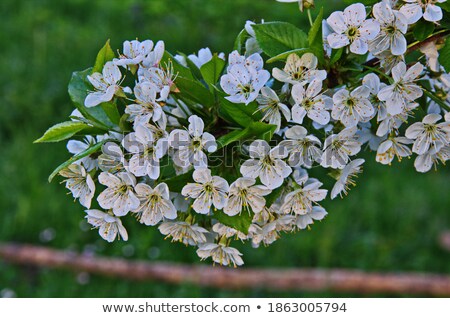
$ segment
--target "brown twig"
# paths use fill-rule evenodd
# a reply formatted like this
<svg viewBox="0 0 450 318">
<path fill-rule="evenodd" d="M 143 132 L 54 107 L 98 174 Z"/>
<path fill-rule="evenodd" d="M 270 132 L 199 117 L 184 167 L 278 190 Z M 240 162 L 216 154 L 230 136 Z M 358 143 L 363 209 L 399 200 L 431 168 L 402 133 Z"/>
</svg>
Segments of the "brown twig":
<svg viewBox="0 0 450 318">
<path fill-rule="evenodd" d="M 196 285 L 228 289 L 244 289 L 259 288 L 282 291 L 324 291 L 366 293 L 419 294 L 438 296 L 450 296 L 450 276 L 420 273 L 367 273 L 355 270 L 333 269 L 329 270 L 321 269 L 255 269 L 241 268 L 235 269 L 220 267 L 183 265 L 160 262 L 130 261 L 122 259 L 87 256 L 65 251 L 59 251 L 47 248 L 28 245 L 10 244 L 2 244 L 0 248 L 0 256 L 3 260 L 13 263 L 55 268 L 62 268 L 133 280 L 154 280 L 172 283 L 191 283 Z"/>
<path fill-rule="evenodd" d="M 435 34 L 422 41 L 415 44 L 408 48 L 406 54 L 418 50 L 428 44 L 437 41 L 446 37 L 450 35 L 450 30 L 446 30 L 446 31 Z M 365 63 L 366 66 L 372 67 L 378 64 L 379 63 L 379 59 L 377 58 L 373 58 Z"/>
</svg>

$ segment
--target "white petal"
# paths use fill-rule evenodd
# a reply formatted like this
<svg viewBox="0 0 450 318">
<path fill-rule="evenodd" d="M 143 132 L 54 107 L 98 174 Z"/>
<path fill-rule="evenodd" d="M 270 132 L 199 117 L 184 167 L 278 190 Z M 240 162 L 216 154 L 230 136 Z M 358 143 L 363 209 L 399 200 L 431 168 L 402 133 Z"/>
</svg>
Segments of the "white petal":
<svg viewBox="0 0 450 318">
<path fill-rule="evenodd" d="M 203 120 L 199 117 L 195 115 L 189 117 L 190 126 L 188 127 L 190 135 L 195 137 L 199 137 L 203 134 L 204 126 Z"/>
<path fill-rule="evenodd" d="M 423 15 L 423 17 L 426 21 L 435 22 L 442 20 L 443 16 L 442 9 L 438 6 L 434 4 L 428 4 L 425 11 Z"/>
</svg>

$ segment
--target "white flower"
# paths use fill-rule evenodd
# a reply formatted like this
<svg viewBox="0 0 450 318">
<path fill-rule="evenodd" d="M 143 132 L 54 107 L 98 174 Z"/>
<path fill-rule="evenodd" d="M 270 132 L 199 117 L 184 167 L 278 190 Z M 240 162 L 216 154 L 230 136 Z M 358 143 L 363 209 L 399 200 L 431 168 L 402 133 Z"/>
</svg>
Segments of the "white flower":
<svg viewBox="0 0 450 318">
<path fill-rule="evenodd" d="M 137 209 L 140 203 L 140 202 L 134 192 L 134 187 L 136 184 L 136 179 L 132 174 L 125 172 L 120 172 L 116 175 L 106 172 L 101 172 L 98 178 L 99 182 L 108 187 L 103 192 L 99 194 L 97 200 L 102 208 L 107 209 L 111 209 L 116 216 L 124 216 L 130 211 Z"/>
<path fill-rule="evenodd" d="M 373 15 L 380 25 L 380 32 L 369 44 L 369 49 L 372 54 L 377 55 L 384 51 L 389 50 L 391 51 L 393 55 L 402 55 L 406 52 L 407 46 L 407 42 L 404 35 L 407 31 L 408 27 L 408 22 L 406 17 L 401 13 L 392 9 L 388 3 L 384 2 L 381 2 L 374 5 L 373 10 Z"/>
<path fill-rule="evenodd" d="M 287 83 L 294 84 L 300 83 L 302 85 L 309 83 L 316 79 L 323 81 L 327 76 L 326 70 L 317 70 L 318 63 L 318 59 L 315 55 L 311 53 L 307 53 L 303 54 L 301 58 L 296 54 L 294 53 L 288 56 L 284 69 L 282 70 L 275 68 L 272 71 L 272 76 L 279 81 Z"/>
<path fill-rule="evenodd" d="M 414 165 L 417 171 L 423 173 L 427 172 L 431 169 L 433 165 L 437 165 L 440 160 L 444 165 L 446 161 L 450 159 L 450 146 L 446 145 L 438 150 L 433 145 L 429 151 L 423 154 L 418 156 L 415 160 Z"/>
<path fill-rule="evenodd" d="M 186 212 L 189 210 L 191 203 L 192 200 L 188 199 L 187 201 L 186 199 L 181 193 L 175 192 L 171 192 L 170 195 L 171 195 L 171 199 L 174 204 L 174 205 L 179 212 Z"/>
<path fill-rule="evenodd" d="M 251 237 L 252 242 L 252 246 L 256 248 L 262 243 L 266 246 L 271 244 L 276 241 L 279 237 L 277 226 L 277 219 L 263 225 L 262 227 L 252 224 L 249 230 L 249 237 Z"/>
<path fill-rule="evenodd" d="M 333 101 L 334 103 L 331 115 L 333 119 L 338 120 L 346 127 L 351 127 L 355 126 L 360 122 L 368 122 L 374 115 L 375 111 L 369 100 L 370 90 L 367 86 L 364 85 L 357 88 L 350 93 L 347 89 L 342 89 L 335 93 L 333 97 Z"/>
<path fill-rule="evenodd" d="M 354 126 L 354 127 L 347 128 L 342 131 L 338 134 L 334 134 L 330 136 L 325 140 L 324 147 L 324 152 L 323 152 L 321 165 L 326 168 L 330 167 L 334 169 L 342 169 L 346 165 L 350 158 L 348 157 L 355 155 L 360 152 L 361 148 L 361 143 L 357 141 L 356 132 L 358 127 Z"/>
<path fill-rule="evenodd" d="M 159 120 L 154 122 L 154 124 L 146 124 L 145 127 L 146 127 L 151 131 L 156 142 L 165 142 L 164 147 L 165 151 L 167 151 L 168 145 L 169 134 L 166 129 L 167 127 L 167 118 L 166 116 L 162 116 Z"/>
<path fill-rule="evenodd" d="M 263 140 L 256 140 L 249 146 L 249 154 L 251 158 L 244 162 L 240 167 L 240 171 L 244 177 L 252 178 L 255 179 L 259 177 L 262 183 L 270 189 L 274 189 L 280 187 L 283 183 L 285 178 L 291 174 L 292 170 L 284 161 L 280 159 L 287 157 L 288 153 L 283 153 L 280 148 L 275 148 L 271 150 L 269 144 Z"/>
<path fill-rule="evenodd" d="M 213 55 L 210 49 L 208 48 L 203 48 L 199 50 L 197 55 L 193 54 L 189 55 L 188 58 L 199 68 L 200 68 L 205 64 L 209 62 L 213 57 Z M 224 53 L 220 53 L 219 52 L 218 57 L 224 60 L 225 60 L 225 56 Z"/>
<path fill-rule="evenodd" d="M 328 35 L 334 33 L 333 29 L 329 26 L 326 20 L 322 20 L 322 36 L 324 48 L 326 55 L 326 56 L 331 57 L 332 52 L 332 48 L 330 46 L 328 42 Z"/>
<path fill-rule="evenodd" d="M 76 107 L 71 113 L 70 116 L 69 116 L 72 121 L 79 122 L 85 120 L 84 116 L 81 113 Z"/>
<path fill-rule="evenodd" d="M 410 112 L 410 108 L 408 110 L 402 113 L 393 116 L 389 114 L 387 114 L 386 118 L 382 120 L 379 124 L 376 134 L 377 136 L 381 137 L 385 136 L 395 130 L 398 130 L 399 127 L 406 122 Z"/>
<path fill-rule="evenodd" d="M 321 149 L 322 145 L 320 140 L 316 136 L 312 135 L 307 135 L 308 133 L 304 127 L 300 126 L 294 126 L 285 131 L 285 137 L 289 139 L 284 141 L 280 142 L 279 147 L 285 147 L 286 151 L 290 154 L 289 157 L 288 162 L 291 167 L 298 167 L 303 166 L 307 168 L 311 168 L 314 162 L 320 162 L 322 154 L 322 150 Z"/>
<path fill-rule="evenodd" d="M 169 145 L 173 148 L 177 150 L 173 155 L 173 159 L 175 164 L 180 167 L 188 167 L 193 164 L 194 168 L 203 167 L 207 167 L 207 157 L 203 150 L 205 150 L 210 153 L 217 150 L 217 144 L 214 136 L 204 131 L 204 125 L 203 120 L 199 117 L 195 115 L 189 117 L 189 122 L 188 131 L 179 129 L 176 129 L 171 132 L 169 136 Z"/>
<path fill-rule="evenodd" d="M 394 80 L 394 83 L 380 90 L 378 94 L 379 99 L 386 102 L 387 112 L 392 115 L 397 115 L 407 109 L 407 105 L 424 95 L 422 89 L 413 82 L 419 77 L 423 70 L 423 64 L 417 63 L 408 70 L 406 65 L 403 61 L 398 64 L 392 70 L 392 76 Z"/>
<path fill-rule="evenodd" d="M 220 236 L 218 237 L 225 237 L 227 238 L 236 237 L 236 239 L 245 240 L 247 239 L 247 235 L 233 228 L 232 228 L 220 223 L 217 223 L 213 225 L 212 230 Z"/>
<path fill-rule="evenodd" d="M 328 110 L 332 108 L 333 102 L 331 98 L 325 95 L 321 94 L 322 88 L 322 80 L 318 79 L 314 79 L 309 85 L 306 90 L 301 84 L 295 84 L 292 88 L 292 97 L 295 102 L 295 104 L 292 109 L 292 118 L 294 122 L 302 124 L 305 116 L 307 116 L 313 121 L 321 125 L 325 125 L 329 123 L 330 119 L 330 114 Z"/>
<path fill-rule="evenodd" d="M 376 161 L 385 164 L 390 164 L 396 155 L 400 162 L 402 157 L 408 157 L 412 154 L 411 150 L 407 145 L 413 143 L 410 139 L 403 137 L 390 137 L 389 139 L 381 143 L 377 151 Z"/>
<path fill-rule="evenodd" d="M 381 82 L 378 76 L 374 73 L 370 73 L 363 78 L 362 83 L 364 86 L 368 87 L 370 91 L 369 100 L 373 107 L 377 113 L 377 122 L 384 120 L 387 116 L 387 111 L 386 107 L 385 102 L 379 100 L 378 95 L 379 91 L 388 85 L 382 82 Z"/>
<path fill-rule="evenodd" d="M 440 21 L 443 16 L 442 9 L 435 3 L 442 3 L 447 1 L 445 0 L 402 0 L 408 3 L 400 8 L 400 12 L 406 16 L 409 24 L 413 24 L 417 22 L 422 16 L 426 21 L 435 22 Z"/>
<path fill-rule="evenodd" d="M 229 189 L 229 186 L 226 180 L 217 176 L 211 176 L 211 170 L 204 168 L 199 168 L 193 172 L 193 178 L 196 183 L 189 183 L 183 187 L 182 192 L 181 192 L 183 196 L 195 199 L 192 206 L 195 211 L 201 214 L 208 214 L 212 204 L 217 209 L 223 209 L 227 202 L 227 193 Z"/>
<path fill-rule="evenodd" d="M 377 136 L 373 130 L 370 122 L 366 122 L 368 123 L 363 123 L 359 124 L 360 130 L 357 131 L 356 135 L 358 136 L 358 140 L 362 145 L 367 143 L 369 146 L 370 150 L 375 151 L 377 151 L 378 147 L 379 147 L 380 143 L 386 139 L 385 136 Z"/>
<path fill-rule="evenodd" d="M 155 225 L 166 218 L 172 220 L 177 218 L 177 211 L 174 205 L 170 200 L 169 191 L 167 184 L 163 183 L 158 184 L 154 189 L 148 185 L 143 183 L 136 185 L 135 190 L 137 196 L 141 203 L 137 209 L 132 212 L 138 212 L 138 220 L 148 226 L 151 225 Z"/>
<path fill-rule="evenodd" d="M 249 36 L 246 41 L 245 44 L 245 50 L 247 55 L 250 55 L 256 53 L 261 53 L 262 51 L 256 39 L 256 34 L 252 27 L 255 23 L 252 21 L 246 21 L 245 27 L 244 27 Z M 261 23 L 265 23 L 263 19 Z"/>
<path fill-rule="evenodd" d="M 440 70 L 439 55 L 438 49 L 436 45 L 436 42 L 429 42 L 420 47 L 420 51 L 426 56 L 427 60 L 427 64 L 430 68 L 431 71 L 435 72 L 439 72 Z"/>
<path fill-rule="evenodd" d="M 153 46 L 153 42 L 150 40 L 146 40 L 142 42 L 136 40 L 131 41 L 125 41 L 123 44 L 123 53 L 121 54 L 119 59 L 114 59 L 113 61 L 116 65 L 120 66 L 135 65 L 140 64 L 144 59 L 152 50 Z"/>
<path fill-rule="evenodd" d="M 315 222 L 313 221 L 315 220 L 319 221 L 321 220 L 328 214 L 326 210 L 323 207 L 319 206 L 313 206 L 311 211 L 303 215 L 297 215 L 296 218 L 296 226 L 300 229 L 304 229 L 308 227 Z"/>
<path fill-rule="evenodd" d="M 144 125 L 148 123 L 152 119 L 157 122 L 164 114 L 160 105 L 156 101 L 158 89 L 153 83 L 149 82 L 144 82 L 142 83 L 137 83 L 134 89 L 134 93 L 136 97 L 135 104 L 126 105 L 125 112 L 130 115 L 129 120 L 130 121 L 134 122 L 134 125 Z"/>
<path fill-rule="evenodd" d="M 162 234 L 168 237 L 172 237 L 172 242 L 176 241 L 181 242 L 186 245 L 195 246 L 202 243 L 206 243 L 207 240 L 205 234 L 209 232 L 196 224 L 193 225 L 189 223 L 185 222 L 178 221 L 176 222 L 163 222 L 158 228 Z"/>
<path fill-rule="evenodd" d="M 74 140 L 69 140 L 67 144 L 67 148 L 70 153 L 76 155 L 86 150 L 97 143 L 96 139 L 94 137 L 90 136 L 85 136 L 84 141 Z M 87 171 L 90 171 L 96 168 L 97 168 L 98 164 L 96 159 L 91 157 L 92 156 L 87 156 L 75 162 L 82 164 Z"/>
<path fill-rule="evenodd" d="M 333 12 L 327 20 L 327 22 L 334 31 L 335 32 L 326 37 L 331 48 L 336 49 L 350 45 L 350 51 L 353 53 L 362 55 L 367 53 L 368 49 L 368 42 L 374 39 L 380 31 L 380 26 L 378 22 L 371 19 L 366 19 L 366 13 L 365 6 L 359 3 L 348 6 L 343 12 L 339 11 Z"/>
<path fill-rule="evenodd" d="M 290 121 L 291 115 L 289 108 L 285 104 L 281 103 L 278 96 L 271 88 L 267 87 L 263 87 L 261 90 L 261 94 L 257 97 L 257 101 L 259 105 L 258 109 L 264 114 L 262 121 L 265 121 L 277 126 L 276 132 L 280 130 L 282 118 L 281 113 L 287 121 Z"/>
<path fill-rule="evenodd" d="M 323 184 L 316 179 L 312 178 L 309 178 L 305 170 L 296 170 L 293 175 L 294 180 L 296 184 L 294 184 L 294 190 L 285 196 L 281 210 L 283 214 L 288 214 L 303 215 L 312 211 L 313 204 L 325 199 L 328 191 L 324 189 L 319 189 Z"/>
<path fill-rule="evenodd" d="M 113 62 L 106 62 L 103 68 L 102 74 L 97 72 L 91 75 L 88 75 L 87 77 L 89 81 L 94 87 L 95 91 L 88 94 L 85 100 L 85 107 L 91 107 L 96 106 L 104 102 L 109 102 L 120 88 L 118 84 L 122 77 L 120 70 Z"/>
<path fill-rule="evenodd" d="M 139 82 L 144 82 L 148 81 L 155 85 L 160 96 L 156 101 L 165 101 L 169 98 L 169 94 L 175 82 L 177 75 L 173 69 L 173 65 L 171 61 L 167 62 L 164 68 L 160 67 L 139 68 L 138 72 L 138 76 Z"/>
<path fill-rule="evenodd" d="M 86 218 L 88 223 L 94 226 L 94 228 L 99 228 L 99 233 L 102 238 L 109 242 L 113 242 L 116 238 L 119 233 L 120 237 L 125 241 L 129 240 L 128 239 L 128 235 L 126 230 L 123 226 L 120 218 L 114 216 L 95 209 L 90 210 L 86 210 Z"/>
<path fill-rule="evenodd" d="M 197 251 L 198 256 L 203 260 L 211 256 L 213 261 L 222 265 L 227 266 L 233 264 L 234 267 L 243 265 L 244 263 L 241 257 L 242 255 L 238 250 L 232 247 L 229 247 L 222 244 L 209 243 L 205 243 L 200 245 Z"/>
<path fill-rule="evenodd" d="M 375 56 L 379 59 L 381 68 L 387 75 L 391 74 L 393 68 L 397 65 L 402 62 L 405 62 L 404 55 L 399 55 L 397 56 L 392 54 L 391 51 L 385 51 Z"/>
<path fill-rule="evenodd" d="M 159 160 L 164 156 L 167 151 L 167 143 L 163 140 L 158 140 L 155 144 L 153 133 L 145 126 L 140 125 L 136 127 L 135 132 L 126 135 L 122 142 L 122 144 L 126 150 L 132 154 L 132 156 L 129 161 L 129 165 L 127 170 L 134 174 L 136 176 L 143 176 L 148 175 L 151 179 L 156 180 L 160 174 Z"/>
<path fill-rule="evenodd" d="M 149 52 L 142 62 L 143 66 L 147 68 L 158 67 L 163 56 L 165 51 L 165 45 L 163 41 L 158 41 L 155 45 L 153 49 L 153 51 Z"/>
<path fill-rule="evenodd" d="M 342 193 L 347 195 L 350 185 L 355 185 L 354 179 L 358 174 L 362 172 L 362 168 L 361 165 L 366 161 L 363 159 L 355 159 L 348 164 L 341 170 L 339 172 L 337 181 L 333 187 L 331 194 L 331 199 L 336 198 L 339 194 L 342 198 Z"/>
<path fill-rule="evenodd" d="M 78 198 L 81 205 L 82 205 L 89 209 L 91 205 L 91 201 L 94 196 L 95 190 L 95 184 L 92 178 L 89 173 L 87 173 L 83 166 L 76 164 L 71 164 L 66 168 L 60 171 L 59 174 L 68 179 L 65 180 L 66 184 L 66 188 L 70 190 L 74 198 Z"/>
<path fill-rule="evenodd" d="M 300 11 L 303 12 L 305 8 L 308 9 L 313 8 L 314 6 L 314 0 L 276 0 L 276 1 L 284 3 L 289 3 L 298 2 Z"/>
<path fill-rule="evenodd" d="M 271 193 L 271 190 L 264 186 L 258 185 L 254 185 L 256 182 L 256 180 L 251 178 L 240 178 L 231 184 L 229 191 L 228 200 L 226 205 L 223 210 L 224 213 L 228 215 L 233 216 L 241 213 L 243 208 L 253 211 L 255 213 L 261 212 L 264 207 L 266 202 L 263 197 Z"/>
<path fill-rule="evenodd" d="M 116 143 L 112 142 L 106 142 L 102 147 L 102 154 L 98 158 L 98 163 L 99 167 L 102 171 L 113 172 L 124 170 L 127 165 L 127 161 L 125 159 L 122 149 Z"/>
<path fill-rule="evenodd" d="M 227 68 L 227 72 L 231 70 L 235 65 L 238 65 L 243 66 L 250 69 L 255 69 L 256 71 L 260 71 L 263 69 L 264 63 L 263 59 L 259 53 L 254 53 L 247 57 L 239 54 L 238 51 L 234 50 L 229 56 L 228 61 L 229 64 Z"/>
<path fill-rule="evenodd" d="M 167 116 L 168 122 L 169 125 L 175 127 L 180 127 L 183 125 L 179 123 L 179 119 L 185 119 L 187 120 L 192 114 L 192 113 L 189 109 L 185 103 L 180 100 L 175 101 L 175 100 L 170 99 L 167 103 L 176 104 L 177 106 L 171 109 L 170 112 L 173 116 Z M 198 104 L 197 103 L 194 107 L 202 108 L 202 105 Z"/>
<path fill-rule="evenodd" d="M 235 64 L 228 71 L 228 73 L 222 76 L 220 82 L 222 88 L 229 96 L 225 97 L 228 101 L 235 103 L 244 103 L 247 105 L 256 99 L 260 91 L 270 78 L 270 73 L 266 70 L 258 70 L 252 67 L 248 67 L 241 64 Z"/>
<path fill-rule="evenodd" d="M 274 222 L 276 226 L 276 230 L 279 231 L 290 232 L 294 230 L 294 226 L 296 221 L 296 215 L 284 214 L 286 215 L 278 215 L 277 219 Z"/>
<path fill-rule="evenodd" d="M 450 142 L 450 122 L 445 122 L 437 124 L 438 121 L 442 119 L 442 116 L 438 114 L 429 114 L 423 118 L 422 122 L 417 122 L 408 127 L 405 133 L 405 135 L 407 138 L 415 140 L 412 149 L 416 154 L 422 155 L 426 153 L 431 147 L 433 147 L 438 151 L 443 147 L 448 145 Z"/>
</svg>

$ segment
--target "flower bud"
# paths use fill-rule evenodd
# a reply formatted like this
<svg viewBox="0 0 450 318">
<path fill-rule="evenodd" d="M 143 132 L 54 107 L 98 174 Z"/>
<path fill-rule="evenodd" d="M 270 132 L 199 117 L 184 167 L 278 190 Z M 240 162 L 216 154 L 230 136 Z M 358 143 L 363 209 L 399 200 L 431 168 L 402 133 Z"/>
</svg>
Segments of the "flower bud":
<svg viewBox="0 0 450 318">
<path fill-rule="evenodd" d="M 314 2 L 314 0 L 299 0 L 300 11 L 302 12 L 306 9 L 310 9 L 315 7 Z"/>
<path fill-rule="evenodd" d="M 315 7 L 314 0 L 303 0 L 304 8 L 307 9 L 313 8 Z"/>
</svg>

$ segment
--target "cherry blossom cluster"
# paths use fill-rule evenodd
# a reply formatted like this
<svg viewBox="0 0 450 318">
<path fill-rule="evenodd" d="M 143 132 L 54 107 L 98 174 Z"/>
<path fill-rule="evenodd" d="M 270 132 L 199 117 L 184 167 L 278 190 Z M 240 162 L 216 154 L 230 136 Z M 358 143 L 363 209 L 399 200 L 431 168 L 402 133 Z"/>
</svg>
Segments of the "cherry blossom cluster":
<svg viewBox="0 0 450 318">
<path fill-rule="evenodd" d="M 324 57 L 329 62 L 338 53 L 362 62 L 359 74 L 346 77 L 348 69 L 321 62 L 315 51 L 307 50 L 286 54 L 283 65 L 270 68 L 265 57 L 264 45 L 259 42 L 257 24 L 248 21 L 244 30 L 247 36 L 242 50 L 236 50 L 228 54 L 213 54 L 207 47 L 196 54 L 168 56 L 162 41 L 124 41 L 122 53 L 103 64 L 101 71 L 85 76 L 89 88 L 81 107 L 87 111 L 113 104 L 121 115 L 120 126 L 69 140 L 66 149 L 77 158 L 59 171 L 72 195 L 86 210 L 86 219 L 107 242 L 129 239 L 124 220 L 135 220 L 146 226 L 157 227 L 164 236 L 196 248 L 199 257 L 224 265 L 240 266 L 244 263 L 240 252 L 232 246 L 235 240 L 248 241 L 255 247 L 271 245 L 283 233 L 303 230 L 326 217 L 327 211 L 321 204 L 328 196 L 332 199 L 346 195 L 366 161 L 358 157 L 365 148 L 373 151 L 376 162 L 390 165 L 395 158 L 413 157 L 416 170 L 424 173 L 450 158 L 450 113 L 448 109 L 450 98 L 450 76 L 438 60 L 440 44 L 437 39 L 417 46 L 421 53 L 413 63 L 406 58 L 412 46 L 408 41 L 412 29 L 422 21 L 438 25 L 444 14 L 438 4 L 446 0 L 384 0 L 370 7 L 357 3 L 333 13 L 322 22 Z M 260 122 L 271 129 L 269 135 L 250 132 L 249 127 L 235 125 L 241 120 L 230 111 L 223 116 L 223 106 L 249 116 L 258 115 Z M 213 60 L 224 64 L 215 84 L 207 83 L 206 76 L 198 82 L 184 77 L 180 70 L 190 70 L 207 75 Z M 211 105 L 201 104 L 202 91 L 223 97 L 223 102 Z M 78 109 L 70 116 L 74 123 L 90 123 L 87 115 Z M 327 190 L 320 179 L 327 175 L 334 179 L 334 185 Z M 301 8 L 310 8 L 314 1 L 285 0 L 281 2 L 299 2 Z"/>
</svg>

